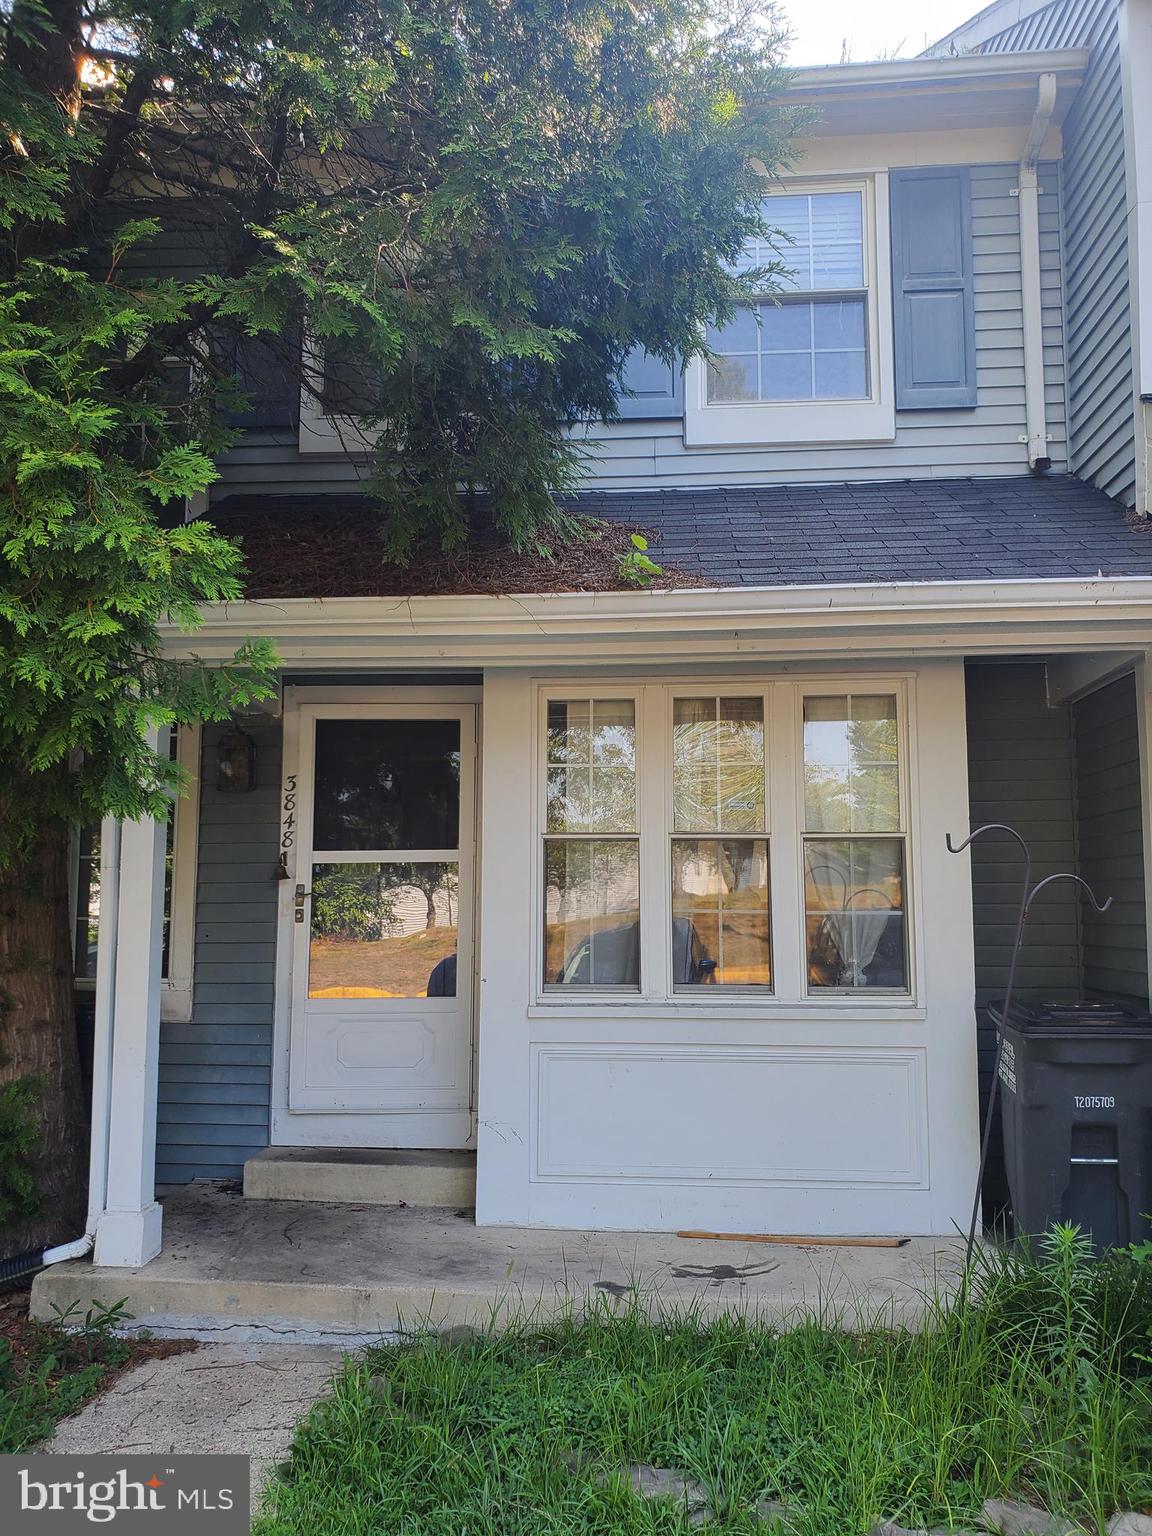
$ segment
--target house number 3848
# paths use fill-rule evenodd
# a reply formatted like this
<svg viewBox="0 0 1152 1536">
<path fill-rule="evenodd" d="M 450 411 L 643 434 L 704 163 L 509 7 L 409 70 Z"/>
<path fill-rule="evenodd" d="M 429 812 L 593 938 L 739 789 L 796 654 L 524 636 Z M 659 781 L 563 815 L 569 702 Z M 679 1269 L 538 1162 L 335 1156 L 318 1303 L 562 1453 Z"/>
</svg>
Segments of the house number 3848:
<svg viewBox="0 0 1152 1536">
<path fill-rule="evenodd" d="M 294 845 L 296 832 L 296 820 L 295 813 L 297 796 L 296 792 L 297 782 L 297 774 L 289 774 L 286 779 L 282 804 L 282 832 L 280 846 L 282 854 L 287 855 Z"/>
</svg>

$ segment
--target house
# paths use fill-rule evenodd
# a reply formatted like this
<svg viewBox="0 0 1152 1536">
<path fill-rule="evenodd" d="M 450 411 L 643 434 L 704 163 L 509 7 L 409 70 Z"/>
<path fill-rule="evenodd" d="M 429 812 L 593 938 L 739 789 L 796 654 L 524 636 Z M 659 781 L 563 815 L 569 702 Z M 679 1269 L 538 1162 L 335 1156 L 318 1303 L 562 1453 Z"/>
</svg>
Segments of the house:
<svg viewBox="0 0 1152 1536">
<path fill-rule="evenodd" d="M 196 638 L 170 634 L 170 653 L 225 657 L 245 635 L 271 636 L 284 663 L 279 698 L 233 727 L 184 733 L 174 748 L 198 778 L 168 832 L 152 825 L 104 826 L 95 983 L 96 1264 L 137 1267 L 164 1243 L 157 1184 L 244 1177 L 248 1192 L 338 1190 L 341 1164 L 390 1174 L 377 1148 L 474 1156 L 477 1224 L 606 1229 L 947 1234 L 968 1222 L 992 1043 L 983 1006 L 1002 989 L 1020 872 L 1012 847 L 991 837 L 958 856 L 945 845 L 984 821 L 1010 822 L 1031 840 L 1037 875 L 1074 866 L 1115 904 L 1100 917 L 1064 886 L 1037 903 L 1020 980 L 1035 994 L 1148 997 L 1152 596 L 1152 284 L 1152 0 L 999 0 L 917 59 L 800 70 L 791 89 L 816 112 L 794 176 L 766 186 L 774 222 L 794 235 L 795 289 L 785 304 L 712 335 L 716 362 L 678 370 L 638 357 L 616 422 L 591 426 L 584 505 L 608 520 L 655 531 L 655 556 L 682 578 L 664 590 L 335 596 L 300 577 L 268 592 L 258 531 L 248 547 L 261 597 L 209 611 Z M 225 528 L 354 526 L 363 449 L 354 403 L 334 382 L 300 402 L 279 383 L 222 465 L 211 508 Z"/>
</svg>

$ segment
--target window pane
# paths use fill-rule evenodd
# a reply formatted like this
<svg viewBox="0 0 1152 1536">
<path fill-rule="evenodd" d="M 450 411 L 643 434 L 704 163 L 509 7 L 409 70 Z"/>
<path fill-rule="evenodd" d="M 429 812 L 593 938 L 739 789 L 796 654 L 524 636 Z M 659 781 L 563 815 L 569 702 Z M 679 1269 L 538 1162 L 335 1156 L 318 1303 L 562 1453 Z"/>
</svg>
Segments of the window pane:
<svg viewBox="0 0 1152 1536">
<path fill-rule="evenodd" d="M 864 283 L 863 248 L 863 211 L 861 193 L 854 191 L 773 196 L 766 201 L 763 212 L 768 223 L 785 237 L 777 254 L 762 246 L 742 264 L 747 267 L 766 263 L 774 255 L 791 270 L 794 286 L 801 291 L 862 287 Z"/>
<path fill-rule="evenodd" d="M 817 289 L 863 287 L 863 227 L 861 194 L 857 192 L 813 194 L 810 199 L 812 226 L 812 288 Z"/>
<path fill-rule="evenodd" d="M 548 707 L 547 827 L 550 832 L 623 832 L 635 830 L 635 705 L 632 699 L 550 701 Z"/>
<path fill-rule="evenodd" d="M 398 851 L 409 849 L 455 849 L 459 839 L 460 726 L 457 720 L 319 720 L 316 727 L 314 847 L 325 850 Z"/>
<path fill-rule="evenodd" d="M 759 306 L 761 318 L 760 343 L 764 352 L 801 350 L 808 353 L 812 344 L 812 304 L 791 302 L 778 305 L 763 304 Z"/>
<path fill-rule="evenodd" d="M 721 353 L 756 353 L 759 327 L 754 309 L 747 305 L 738 307 L 732 320 L 724 327 L 709 325 L 707 333 L 707 341 L 710 348 Z"/>
<path fill-rule="evenodd" d="M 738 356 L 711 358 L 708 363 L 708 401 L 731 401 L 754 400 L 758 399 L 758 364 L 756 356 Z"/>
<path fill-rule="evenodd" d="M 860 399 L 867 397 L 867 375 L 865 355 L 863 351 L 853 352 L 828 351 L 815 353 L 815 397 L 821 399 Z"/>
<path fill-rule="evenodd" d="M 898 736 L 895 697 L 891 695 L 807 696 L 804 705 L 805 825 L 809 832 L 882 832 L 896 830 L 900 827 Z"/>
<path fill-rule="evenodd" d="M 818 350 L 839 349 L 863 350 L 865 343 L 865 302 L 861 299 L 825 300 L 812 304 L 815 346 Z"/>
<path fill-rule="evenodd" d="M 455 995 L 459 904 L 458 866 L 454 863 L 324 863 L 313 865 L 308 990 L 310 998 L 413 998 Z"/>
<path fill-rule="evenodd" d="M 547 840 L 545 844 L 545 931 L 544 978 L 549 985 L 639 987 L 639 880 L 638 847 L 636 841 L 588 839 L 571 841 Z"/>
<path fill-rule="evenodd" d="M 74 942 L 74 974 L 76 978 L 91 979 L 97 975 L 97 952 L 100 909 L 100 824 L 96 823 L 82 826 L 79 836 L 75 937 Z"/>
<path fill-rule="evenodd" d="M 764 727 L 762 698 L 707 697 L 674 699 L 673 714 L 673 794 L 675 831 L 759 832 L 764 826 Z"/>
<path fill-rule="evenodd" d="M 763 839 L 722 840 L 674 840 L 672 844 L 672 937 L 673 979 L 675 987 L 700 985 L 765 986 L 771 985 L 771 955 L 767 841 Z"/>
<path fill-rule="evenodd" d="M 886 838 L 861 840 L 814 839 L 805 841 L 805 890 L 808 985 L 813 988 L 907 988 L 905 944 L 903 840 Z"/>
<path fill-rule="evenodd" d="M 810 352 L 766 354 L 762 361 L 762 383 L 761 398 L 767 401 L 778 400 L 811 399 L 813 395 L 813 375 L 812 356 Z"/>
</svg>

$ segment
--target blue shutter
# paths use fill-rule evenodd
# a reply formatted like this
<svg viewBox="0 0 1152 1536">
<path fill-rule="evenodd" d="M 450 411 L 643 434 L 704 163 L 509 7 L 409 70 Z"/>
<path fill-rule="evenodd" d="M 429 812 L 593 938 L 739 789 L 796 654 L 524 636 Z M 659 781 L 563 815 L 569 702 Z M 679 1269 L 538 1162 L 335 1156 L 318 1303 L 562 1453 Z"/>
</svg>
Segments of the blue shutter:
<svg viewBox="0 0 1152 1536">
<path fill-rule="evenodd" d="M 968 168 L 898 170 L 890 173 L 896 397 L 897 410 L 972 408 L 977 404 L 970 194 Z"/>
<path fill-rule="evenodd" d="M 680 418 L 683 414 L 683 370 L 679 360 L 673 367 L 639 347 L 635 347 L 625 362 L 620 380 L 622 388 L 618 395 L 618 413 L 624 419 Z"/>
</svg>

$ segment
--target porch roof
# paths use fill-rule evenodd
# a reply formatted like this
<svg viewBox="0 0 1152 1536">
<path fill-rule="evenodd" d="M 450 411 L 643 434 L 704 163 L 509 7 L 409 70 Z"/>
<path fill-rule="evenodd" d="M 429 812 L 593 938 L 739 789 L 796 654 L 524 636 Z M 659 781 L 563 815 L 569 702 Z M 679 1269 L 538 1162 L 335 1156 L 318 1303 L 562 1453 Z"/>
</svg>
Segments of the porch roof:
<svg viewBox="0 0 1152 1536">
<path fill-rule="evenodd" d="M 1066 476 L 927 479 L 852 484 L 749 486 L 582 494 L 570 503 L 579 512 L 616 524 L 644 528 L 652 536 L 654 557 L 680 578 L 667 584 L 721 588 L 1049 580 L 1055 578 L 1152 577 L 1152 526 L 1126 516 L 1122 507 L 1088 484 Z M 421 562 L 404 572 L 381 563 L 373 503 L 363 496 L 226 496 L 210 514 L 222 530 L 241 536 L 250 571 L 250 597 L 311 598 L 601 591 L 624 588 L 616 570 L 615 539 L 591 567 L 562 560 L 549 569 L 536 558 L 501 557 L 498 572 L 464 571 L 459 561 Z"/>
</svg>

